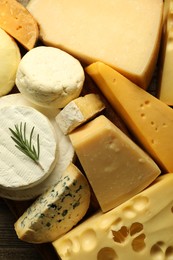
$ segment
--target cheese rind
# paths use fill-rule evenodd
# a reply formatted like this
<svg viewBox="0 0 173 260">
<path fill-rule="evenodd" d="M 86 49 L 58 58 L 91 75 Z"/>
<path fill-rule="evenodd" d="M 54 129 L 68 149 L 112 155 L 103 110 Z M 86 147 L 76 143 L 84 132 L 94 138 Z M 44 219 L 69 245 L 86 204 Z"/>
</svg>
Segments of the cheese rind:
<svg viewBox="0 0 173 260">
<path fill-rule="evenodd" d="M 152 95 L 131 82 L 119 73 L 108 66 L 100 62 L 96 62 L 86 68 L 86 72 L 91 76 L 96 83 L 99 88 L 105 96 L 109 101 L 114 109 L 119 113 L 133 133 L 138 140 L 145 149 L 154 159 L 160 166 L 164 171 L 171 172 L 173 171 L 173 162 L 172 158 L 173 148 L 173 143 L 169 140 L 173 140 L 173 110 L 164 103 Z"/>
<path fill-rule="evenodd" d="M 133 142 L 109 120 L 104 116 L 100 116 L 81 127 L 77 129 L 69 135 L 78 157 L 96 196 L 101 208 L 104 212 L 113 208 L 122 203 L 148 186 L 160 173 L 160 171 L 156 164 Z"/>
<path fill-rule="evenodd" d="M 7 106 L 0 109 L 0 117 L 1 123 L 0 134 L 1 138 L 0 147 L 0 185 L 3 189 L 12 190 L 16 190 L 21 189 L 28 188 L 37 184 L 41 182 L 46 179 L 53 169 L 55 165 L 58 154 L 56 141 L 53 129 L 48 119 L 42 114 L 35 109 L 23 106 Z M 37 163 L 24 153 L 17 149 L 16 144 L 12 138 L 11 139 L 12 134 L 10 128 L 16 132 L 16 126 L 18 126 L 22 135 L 22 140 L 28 140 L 32 147 L 34 146 L 36 151 L 39 149 L 39 158 Z M 39 134 L 39 148 L 37 146 L 37 138 Z M 32 131 L 32 140 L 30 139 L 31 135 Z M 24 124 L 26 123 L 26 129 Z"/>
<path fill-rule="evenodd" d="M 140 86 L 146 88 L 150 82 L 157 58 L 161 33 L 162 19 L 162 12 L 163 0 L 118 0 L 114 1 L 108 0 L 82 0 L 84 1 L 77 0 L 70 2 L 67 0 L 63 1 L 51 0 L 31 0 L 27 7 L 38 23 L 40 30 L 40 37 L 46 45 L 54 46 L 62 49 L 88 64 L 99 60 L 109 65 L 117 70 Z"/>
<path fill-rule="evenodd" d="M 64 134 L 67 135 L 80 125 L 87 121 L 95 116 L 105 108 L 104 104 L 101 100 L 99 96 L 99 95 L 90 93 L 92 94 L 85 95 L 78 98 L 72 101 L 65 106 L 56 117 L 56 121 L 59 126 Z"/>
<path fill-rule="evenodd" d="M 62 260 L 81 260 L 96 259 L 100 260 L 105 259 L 131 259 L 135 260 L 158 259 L 166 259 L 172 257 L 173 235 L 173 224 L 172 220 L 173 214 L 173 174 L 171 173 L 158 178 L 156 182 L 145 190 L 132 198 L 118 207 L 106 213 L 102 214 L 101 212 L 96 214 L 76 227 L 65 235 L 53 242 L 54 249 L 55 249 Z"/>
<path fill-rule="evenodd" d="M 90 189 L 87 181 L 85 177 L 75 165 L 70 164 L 56 184 L 38 198 L 15 223 L 15 229 L 17 234 L 20 239 L 32 243 L 42 243 L 54 241 L 57 238 L 67 232 L 83 218 L 88 209 L 90 201 Z"/>
<path fill-rule="evenodd" d="M 19 42 L 28 50 L 32 49 L 35 45 L 39 35 L 39 31 L 38 26 L 35 20 L 28 10 L 23 6 L 15 0 L 1 0 L 0 3 L 0 28 L 4 29 L 4 30 Z"/>
<path fill-rule="evenodd" d="M 0 28 L 0 76 L 0 96 L 6 95 L 6 94 L 10 92 L 13 87 L 14 87 L 16 74 L 19 63 L 21 59 L 20 51 L 19 48 L 16 43 L 5 31 Z"/>
<path fill-rule="evenodd" d="M 43 46 L 39 46 L 31 50 L 24 55 L 19 64 L 16 77 L 16 85 L 21 93 L 30 101 L 36 104 L 41 106 L 62 108 L 69 102 L 79 96 L 82 89 L 85 77 L 83 68 L 78 60 L 73 57 L 67 53 L 57 48 Z"/>
<path fill-rule="evenodd" d="M 9 105 L 18 104 L 18 106 L 25 106 L 32 107 L 36 109 L 47 117 L 52 125 L 55 131 L 54 130 L 58 151 L 58 159 L 54 168 L 50 175 L 43 181 L 35 186 L 27 189 L 19 190 L 9 190 L 0 188 L 0 196 L 8 199 L 20 201 L 21 200 L 27 200 L 35 198 L 47 190 L 50 186 L 54 185 L 61 176 L 67 167 L 74 159 L 74 149 L 68 137 L 64 135 L 60 129 L 55 121 L 55 116 L 59 113 L 59 109 L 48 109 L 43 107 L 37 106 L 27 100 L 19 93 L 15 94 L 11 94 L 0 98 L 0 109 L 4 107 Z"/>
</svg>

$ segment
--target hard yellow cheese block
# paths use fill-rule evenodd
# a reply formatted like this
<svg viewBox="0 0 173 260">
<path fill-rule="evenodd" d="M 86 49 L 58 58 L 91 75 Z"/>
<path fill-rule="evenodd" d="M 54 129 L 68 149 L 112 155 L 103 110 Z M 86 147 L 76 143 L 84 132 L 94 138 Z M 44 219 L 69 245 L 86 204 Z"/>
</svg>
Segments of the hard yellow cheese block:
<svg viewBox="0 0 173 260">
<path fill-rule="evenodd" d="M 71 1 L 67 0 L 31 0 L 28 5 L 27 8 L 38 22 L 40 30 L 40 36 L 45 44 L 58 47 L 70 53 L 87 64 L 99 60 L 104 62 L 115 68 L 141 86 L 146 88 L 151 78 L 154 67 L 157 57 L 160 39 L 162 20 L 162 8 L 163 4 L 162 0 L 118 0 L 114 1 L 110 0 L 75 0 Z"/>
<path fill-rule="evenodd" d="M 104 260 L 108 259 L 115 260 L 166 260 L 173 258 L 173 187 L 173 174 L 171 173 L 158 178 L 154 184 L 142 192 L 118 207 L 104 214 L 100 213 L 96 214 L 69 232 L 64 236 L 53 242 L 53 246 L 62 260 L 86 260 L 90 259 L 95 260 Z"/>
<path fill-rule="evenodd" d="M 173 110 L 164 103 L 136 85 L 108 66 L 100 62 L 96 62 L 86 68 L 87 73 L 92 77 L 97 84 L 100 89 L 107 98 L 112 105 L 115 110 L 118 111 L 128 126 L 133 132 L 140 142 L 145 148 L 148 152 L 158 163 L 165 170 L 169 172 L 173 172 L 173 161 L 172 157 L 173 151 Z"/>
<path fill-rule="evenodd" d="M 160 80 L 159 93 L 158 98 L 167 104 L 171 106 L 173 106 L 173 1 L 171 0 L 165 2 L 166 7 L 164 9 L 168 9 L 166 13 L 165 21 L 164 25 L 163 40 L 161 56 L 161 61 Z"/>
<path fill-rule="evenodd" d="M 15 0 L 1 0 L 0 3 L 0 28 L 4 29 L 4 30 L 21 43 L 25 48 L 29 50 L 34 47 L 35 44 L 38 38 L 39 32 L 38 26 L 35 20 L 31 14 L 29 13 L 27 9 Z"/>
<path fill-rule="evenodd" d="M 102 210 L 104 212 L 109 210 L 133 196 L 148 186 L 160 173 L 160 171 L 156 164 L 134 143 L 108 119 L 104 116 L 100 116 L 87 124 L 77 129 L 69 135 L 78 157 L 100 205 Z"/>
</svg>

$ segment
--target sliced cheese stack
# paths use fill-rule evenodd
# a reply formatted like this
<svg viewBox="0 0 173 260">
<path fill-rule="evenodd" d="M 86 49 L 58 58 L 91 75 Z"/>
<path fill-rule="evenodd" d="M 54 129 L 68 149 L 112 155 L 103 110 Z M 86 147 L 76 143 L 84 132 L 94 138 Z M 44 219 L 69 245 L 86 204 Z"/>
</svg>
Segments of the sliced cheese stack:
<svg viewBox="0 0 173 260">
<path fill-rule="evenodd" d="M 87 180 L 77 167 L 72 164 L 70 164 L 67 168 L 58 182 L 46 192 L 39 197 L 27 210 L 18 220 L 15 224 L 15 229 L 17 234 L 19 238 L 25 241 L 33 243 L 41 243 L 54 241 L 57 238 L 67 232 L 82 219 L 88 209 L 90 201 L 90 189 Z"/>
<path fill-rule="evenodd" d="M 79 128 L 70 134 L 70 138 L 83 168 L 96 196 L 101 208 L 104 212 L 109 210 L 122 203 L 145 188 L 160 174 L 160 170 L 154 162 L 134 143 L 110 121 L 104 116 L 100 116 L 87 124 Z"/>
<path fill-rule="evenodd" d="M 100 213 L 96 214 L 76 227 L 65 235 L 53 242 L 53 246 L 62 260 L 81 260 L 95 259 L 99 260 L 112 259 L 123 259 L 143 260 L 150 259 L 171 259 L 173 256 L 173 219 L 173 174 L 171 173 L 158 178 L 156 182 L 144 191 L 134 197 L 116 208 L 104 214 Z"/>
<path fill-rule="evenodd" d="M 129 128 L 138 139 L 141 144 L 165 171 L 169 172 L 173 172 L 173 162 L 172 158 L 173 150 L 173 110 L 165 104 L 144 90 L 140 88 L 127 79 L 119 73 L 108 66 L 100 62 L 96 62 L 86 68 L 87 73 L 92 77 L 97 84 L 100 89 L 111 104 L 114 109 L 119 113 L 126 123 Z"/>
<path fill-rule="evenodd" d="M 60 108 L 64 107 L 68 103 L 72 100 L 76 98 L 80 95 L 83 85 L 85 77 L 83 68 L 78 60 L 73 57 L 67 53 L 57 48 L 43 46 L 39 46 L 31 50 L 24 55 L 20 63 L 17 71 L 16 80 L 16 85 L 21 93 L 30 101 L 38 105 L 42 106 Z"/>
<path fill-rule="evenodd" d="M 23 6 L 15 0 L 1 0 L 0 3 L 0 28 L 2 28 L 19 42 L 28 50 L 32 49 L 35 45 L 38 38 L 39 32 L 38 26 L 37 23 L 33 17 L 24 6 Z"/>
<path fill-rule="evenodd" d="M 1 123 L 0 134 L 1 138 L 0 147 L 0 188 L 11 190 L 16 190 L 28 188 L 37 184 L 43 181 L 50 174 L 54 167 L 56 162 L 57 150 L 57 146 L 53 129 L 50 123 L 46 117 L 35 109 L 23 106 L 7 106 L 0 109 L 0 119 Z M 19 142 L 17 143 L 10 137 L 16 138 L 20 133 L 20 139 L 23 144 L 27 139 L 29 148 L 29 146 L 33 149 L 34 145 L 36 152 L 40 153 L 36 162 L 24 153 L 24 148 L 18 149 L 15 145 L 19 146 Z M 16 135 L 13 135 L 10 130 L 11 128 L 15 133 L 16 131 Z M 38 134 L 39 136 L 39 143 L 37 148 L 37 146 Z"/>
<path fill-rule="evenodd" d="M 16 72 L 21 58 L 20 51 L 16 43 L 4 30 L 0 29 L 0 96 L 6 95 L 9 91 L 10 92 L 13 87 L 15 83 Z"/>
<path fill-rule="evenodd" d="M 64 135 L 60 129 L 55 121 L 55 116 L 59 113 L 59 109 L 49 109 L 35 105 L 27 100 L 19 93 L 15 94 L 11 94 L 0 98 L 0 109 L 6 106 L 10 106 L 17 103 L 17 106 L 23 106 L 32 107 L 36 109 L 47 117 L 54 128 L 54 132 L 57 145 L 58 152 L 57 161 L 55 166 L 50 175 L 43 181 L 35 186 L 19 190 L 8 190 L 1 187 L 0 190 L 0 196 L 6 198 L 13 200 L 27 200 L 35 198 L 44 192 L 50 187 L 54 185 L 60 178 L 67 167 L 74 159 L 74 150 L 70 141 L 68 137 Z"/>
<path fill-rule="evenodd" d="M 62 49 L 88 64 L 98 60 L 106 63 L 115 68 L 130 79 L 142 87 L 146 88 L 150 82 L 156 61 L 159 47 L 160 38 L 162 23 L 162 12 L 163 0 L 118 0 L 114 1 L 110 0 L 77 0 L 69 2 L 68 0 L 58 1 L 60 0 L 31 0 L 27 7 L 38 23 L 40 30 L 40 37 L 46 45 L 54 46 Z"/>
<path fill-rule="evenodd" d="M 171 106 L 173 106 L 173 55 L 173 2 L 172 0 L 169 0 L 165 1 L 165 17 L 164 24 L 163 37 L 162 41 L 163 41 L 161 52 L 161 66 L 159 87 L 159 91 L 158 98 L 162 101 Z"/>
<path fill-rule="evenodd" d="M 66 135 L 73 131 L 74 129 L 83 123 L 87 121 L 95 116 L 105 108 L 105 106 L 101 99 L 100 99 L 99 95 L 94 94 L 90 93 L 92 94 L 85 95 L 78 98 L 72 101 L 65 106 L 56 117 L 56 121 L 59 126 L 64 134 Z"/>
</svg>

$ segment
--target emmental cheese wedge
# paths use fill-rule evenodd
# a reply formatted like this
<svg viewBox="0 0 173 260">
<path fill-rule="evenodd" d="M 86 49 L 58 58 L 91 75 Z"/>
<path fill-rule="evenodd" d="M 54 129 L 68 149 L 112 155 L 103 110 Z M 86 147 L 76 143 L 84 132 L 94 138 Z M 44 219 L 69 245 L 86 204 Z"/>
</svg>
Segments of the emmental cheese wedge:
<svg viewBox="0 0 173 260">
<path fill-rule="evenodd" d="M 105 212 L 117 206 L 138 193 L 149 185 L 160 173 L 160 171 L 156 164 L 134 143 L 109 120 L 104 116 L 101 115 L 85 125 L 75 130 L 69 135 L 78 157 L 95 194 L 103 212 Z"/>
<path fill-rule="evenodd" d="M 24 6 L 15 0 L 1 0 L 0 3 L 0 28 L 2 28 L 3 29 L 19 42 L 28 50 L 32 49 L 35 45 L 38 38 L 39 32 L 38 26 L 37 23 L 33 17 Z"/>
<path fill-rule="evenodd" d="M 65 0 L 61 1 L 57 0 L 31 0 L 28 5 L 27 8 L 39 24 L 41 38 L 46 45 L 54 46 L 62 49 L 88 64 L 99 60 L 115 68 L 127 77 L 142 87 L 146 88 L 150 82 L 152 74 L 157 58 L 161 33 L 162 17 L 162 12 L 163 0 L 118 0 L 114 1 L 110 0 L 76 0 L 72 2 Z"/>
<path fill-rule="evenodd" d="M 91 93 L 91 94 L 86 95 L 78 98 L 72 101 L 65 106 L 56 117 L 56 121 L 59 126 L 64 134 L 66 135 L 73 131 L 75 128 L 87 121 L 95 116 L 105 108 L 105 106 L 100 97 L 96 94 Z"/>
<path fill-rule="evenodd" d="M 32 243 L 41 243 L 54 241 L 57 238 L 67 232 L 75 225 L 81 220 L 87 211 L 90 203 L 90 189 L 87 181 L 85 177 L 75 165 L 70 164 L 65 171 L 59 181 L 46 192 L 39 197 L 27 210 L 18 220 L 15 224 L 15 229 L 17 234 L 20 239 Z"/>
<path fill-rule="evenodd" d="M 139 141 L 149 154 L 153 157 L 163 170 L 169 172 L 173 172 L 173 162 L 172 158 L 173 150 L 173 110 L 167 105 L 136 85 L 134 84 L 119 73 L 108 66 L 100 62 L 96 62 L 86 68 L 86 72 L 93 78 L 102 92 L 112 105 L 113 108 L 119 113 L 133 133 Z"/>
<path fill-rule="evenodd" d="M 156 182 L 147 189 L 121 205 L 105 214 L 100 213 L 96 214 L 76 227 L 65 235 L 57 240 L 53 242 L 53 246 L 62 260 L 86 260 L 90 259 L 95 260 L 102 260 L 109 259 L 113 260 L 117 259 L 126 260 L 141 260 L 172 259 L 173 255 L 173 201 L 173 174 L 171 173 L 158 178 Z"/>
</svg>

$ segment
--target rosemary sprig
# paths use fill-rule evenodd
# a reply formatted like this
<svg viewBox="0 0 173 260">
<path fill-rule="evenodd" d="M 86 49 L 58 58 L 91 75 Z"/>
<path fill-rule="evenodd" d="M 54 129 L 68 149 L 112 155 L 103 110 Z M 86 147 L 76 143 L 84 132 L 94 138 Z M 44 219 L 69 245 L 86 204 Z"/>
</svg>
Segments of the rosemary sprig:
<svg viewBox="0 0 173 260">
<path fill-rule="evenodd" d="M 27 156 L 29 157 L 37 164 L 42 168 L 39 162 L 40 148 L 39 134 L 37 134 L 37 146 L 35 147 L 32 143 L 33 139 L 34 127 L 32 127 L 29 138 L 29 140 L 27 139 L 26 134 L 26 123 L 25 121 L 24 126 L 22 122 L 21 121 L 20 125 L 15 124 L 14 126 L 15 128 L 14 130 L 10 128 L 9 129 L 12 134 L 11 139 L 16 143 L 15 147 L 17 148 L 23 153 Z"/>
</svg>

